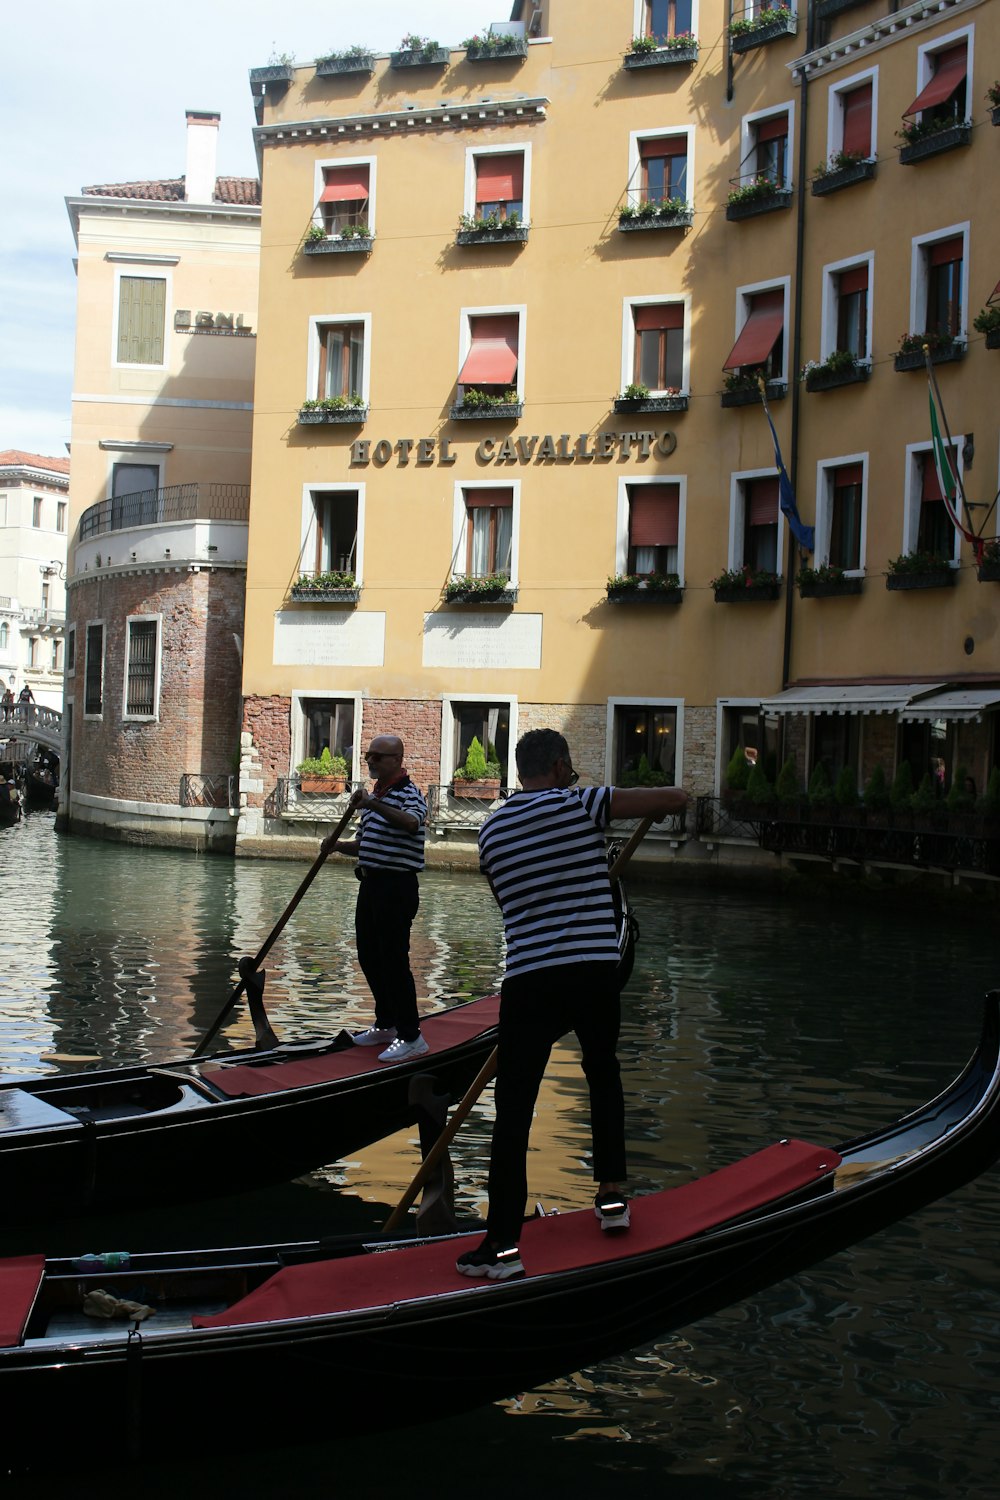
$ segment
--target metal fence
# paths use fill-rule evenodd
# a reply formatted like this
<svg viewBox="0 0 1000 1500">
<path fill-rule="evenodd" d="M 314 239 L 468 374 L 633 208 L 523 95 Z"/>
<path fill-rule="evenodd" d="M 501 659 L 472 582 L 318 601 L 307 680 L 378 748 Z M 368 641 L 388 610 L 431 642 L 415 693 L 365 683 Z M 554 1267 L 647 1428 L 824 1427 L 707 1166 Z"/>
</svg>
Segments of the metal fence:
<svg viewBox="0 0 1000 1500">
<path fill-rule="evenodd" d="M 114 496 L 89 507 L 80 518 L 79 540 L 83 541 L 101 534 L 147 525 L 196 520 L 248 521 L 250 489 L 248 485 L 216 483 L 208 484 L 191 483 Z"/>
<path fill-rule="evenodd" d="M 203 776 L 195 773 L 186 773 L 181 776 L 180 793 L 180 805 L 187 807 L 231 808 L 238 805 L 238 776 L 232 775 Z"/>
</svg>

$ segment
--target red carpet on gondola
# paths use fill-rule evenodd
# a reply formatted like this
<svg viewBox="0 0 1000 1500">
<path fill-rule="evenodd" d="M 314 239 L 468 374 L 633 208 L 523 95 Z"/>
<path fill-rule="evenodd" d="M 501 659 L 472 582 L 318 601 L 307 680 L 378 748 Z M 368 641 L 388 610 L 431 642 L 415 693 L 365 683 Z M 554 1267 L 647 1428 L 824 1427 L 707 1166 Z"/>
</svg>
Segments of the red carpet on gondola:
<svg viewBox="0 0 1000 1500">
<path fill-rule="evenodd" d="M 682 1186 L 632 1200 L 630 1229 L 611 1233 L 602 1231 L 592 1209 L 534 1219 L 525 1224 L 520 1244 L 526 1277 L 538 1276 L 622 1260 L 676 1244 L 830 1176 L 841 1161 L 837 1152 L 794 1140 L 770 1146 L 741 1161 Z M 309 1317 L 385 1306 L 446 1293 L 498 1291 L 513 1284 L 470 1280 L 455 1272 L 455 1257 L 482 1237 L 477 1234 L 414 1247 L 286 1267 L 222 1314 L 193 1319 L 194 1327 L 208 1328 Z"/>
<path fill-rule="evenodd" d="M 231 1097 L 255 1096 L 339 1080 L 384 1070 L 391 1065 L 378 1062 L 379 1047 L 351 1047 L 345 1050 L 313 1057 L 255 1065 L 246 1064 L 202 1069 L 204 1079 Z M 429 1052 L 424 1057 L 441 1053 L 498 1025 L 500 996 L 493 995 L 451 1010 L 421 1017 L 421 1032 L 428 1044 Z"/>
<path fill-rule="evenodd" d="M 41 1283 L 45 1264 L 44 1255 L 34 1255 L 0 1260 L 0 1348 L 17 1347 L 21 1342 L 25 1327 Z"/>
</svg>

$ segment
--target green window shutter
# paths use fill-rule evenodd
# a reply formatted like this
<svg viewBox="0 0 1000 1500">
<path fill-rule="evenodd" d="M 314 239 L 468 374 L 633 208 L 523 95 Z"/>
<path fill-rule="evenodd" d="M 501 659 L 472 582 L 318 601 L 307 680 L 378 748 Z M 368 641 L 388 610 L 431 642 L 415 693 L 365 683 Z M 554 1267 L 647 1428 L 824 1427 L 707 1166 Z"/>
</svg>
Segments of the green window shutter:
<svg viewBox="0 0 1000 1500">
<path fill-rule="evenodd" d="M 118 362 L 132 364 L 162 364 L 164 355 L 165 298 L 166 286 L 165 280 L 143 277 L 122 277 L 120 283 L 118 350 Z"/>
</svg>

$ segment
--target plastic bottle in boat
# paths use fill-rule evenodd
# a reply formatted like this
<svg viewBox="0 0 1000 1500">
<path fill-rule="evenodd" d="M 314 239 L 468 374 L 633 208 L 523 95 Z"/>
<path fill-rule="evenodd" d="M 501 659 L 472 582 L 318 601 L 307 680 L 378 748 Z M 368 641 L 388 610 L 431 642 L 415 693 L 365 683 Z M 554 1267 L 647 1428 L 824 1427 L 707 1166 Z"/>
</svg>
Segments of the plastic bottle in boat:
<svg viewBox="0 0 1000 1500">
<path fill-rule="evenodd" d="M 106 1270 L 123 1270 L 128 1268 L 130 1264 L 130 1254 L 126 1252 L 106 1252 L 99 1254 L 87 1254 L 77 1259 L 74 1264 L 75 1269 L 85 1273 Z"/>
</svg>

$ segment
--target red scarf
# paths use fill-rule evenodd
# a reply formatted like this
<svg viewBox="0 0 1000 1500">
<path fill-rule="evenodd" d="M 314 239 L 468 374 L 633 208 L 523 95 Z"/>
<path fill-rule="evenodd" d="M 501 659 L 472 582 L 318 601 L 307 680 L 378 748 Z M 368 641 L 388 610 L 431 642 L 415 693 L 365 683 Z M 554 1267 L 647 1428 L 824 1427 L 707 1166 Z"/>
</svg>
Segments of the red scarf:
<svg viewBox="0 0 1000 1500">
<path fill-rule="evenodd" d="M 377 780 L 373 789 L 372 795 L 378 798 L 384 797 L 392 787 L 404 782 L 408 781 L 408 773 L 404 770 L 400 770 L 396 775 L 387 781 Z"/>
</svg>

